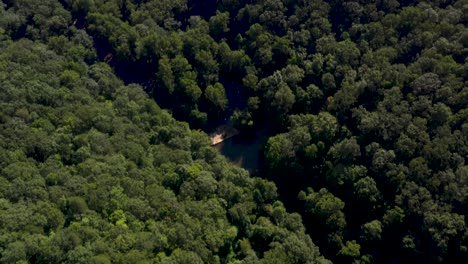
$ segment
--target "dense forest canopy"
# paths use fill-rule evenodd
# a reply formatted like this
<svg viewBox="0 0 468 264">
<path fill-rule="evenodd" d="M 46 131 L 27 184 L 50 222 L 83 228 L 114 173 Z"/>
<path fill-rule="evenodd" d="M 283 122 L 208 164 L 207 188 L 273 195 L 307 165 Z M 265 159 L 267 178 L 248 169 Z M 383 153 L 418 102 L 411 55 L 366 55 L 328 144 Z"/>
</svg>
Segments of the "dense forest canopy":
<svg viewBox="0 0 468 264">
<path fill-rule="evenodd" d="M 2 0 L 0 4 L 0 263 L 330 263 L 362 263 L 461 262 L 468 257 L 468 58 L 468 0 L 407 1 L 385 0 L 266 0 L 252 1 L 230 0 L 205 1 L 183 0 Z M 257 130 L 267 130 L 260 168 L 253 177 L 211 148 L 207 132 L 228 121 L 245 135 L 254 135 Z"/>
</svg>

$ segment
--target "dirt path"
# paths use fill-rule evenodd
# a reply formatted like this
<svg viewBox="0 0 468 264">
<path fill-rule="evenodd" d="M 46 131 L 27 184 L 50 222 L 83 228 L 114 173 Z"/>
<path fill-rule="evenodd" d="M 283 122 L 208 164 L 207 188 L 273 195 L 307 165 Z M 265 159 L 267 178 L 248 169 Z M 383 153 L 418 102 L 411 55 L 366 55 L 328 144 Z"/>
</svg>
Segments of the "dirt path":
<svg viewBox="0 0 468 264">
<path fill-rule="evenodd" d="M 210 134 L 210 138 L 212 143 L 211 145 L 213 146 L 218 144 L 230 138 L 239 134 L 240 132 L 236 129 L 231 126 L 227 125 L 223 125 L 219 127 L 218 127 L 214 133 Z"/>
</svg>

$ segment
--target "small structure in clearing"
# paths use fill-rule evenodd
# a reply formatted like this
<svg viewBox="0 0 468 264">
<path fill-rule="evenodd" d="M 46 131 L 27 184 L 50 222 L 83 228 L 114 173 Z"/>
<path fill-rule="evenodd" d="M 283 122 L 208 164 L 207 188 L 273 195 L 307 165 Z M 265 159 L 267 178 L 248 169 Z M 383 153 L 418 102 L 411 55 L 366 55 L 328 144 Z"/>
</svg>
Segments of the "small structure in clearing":
<svg viewBox="0 0 468 264">
<path fill-rule="evenodd" d="M 238 130 L 231 126 L 227 125 L 220 125 L 216 130 L 216 131 L 210 134 L 211 143 L 212 147 L 230 138 L 239 134 L 240 133 Z"/>
</svg>

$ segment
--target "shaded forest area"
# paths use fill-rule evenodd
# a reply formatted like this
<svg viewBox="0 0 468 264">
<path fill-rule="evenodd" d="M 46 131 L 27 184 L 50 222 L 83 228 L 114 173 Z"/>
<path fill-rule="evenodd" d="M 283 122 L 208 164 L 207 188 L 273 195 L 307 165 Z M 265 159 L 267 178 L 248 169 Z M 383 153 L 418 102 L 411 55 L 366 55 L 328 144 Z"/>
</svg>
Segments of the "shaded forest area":
<svg viewBox="0 0 468 264">
<path fill-rule="evenodd" d="M 459 262 L 468 258 L 468 165 L 468 0 L 405 1 L 267 0 L 251 1 L 231 0 L 209 1 L 175 0 L 2 0 L 0 10 L 0 262 L 7 263 L 317 263 L 366 263 Z M 261 169 L 252 177 L 244 170 L 233 165 L 211 148 L 206 134 L 229 119 L 244 136 L 267 129 Z"/>
</svg>

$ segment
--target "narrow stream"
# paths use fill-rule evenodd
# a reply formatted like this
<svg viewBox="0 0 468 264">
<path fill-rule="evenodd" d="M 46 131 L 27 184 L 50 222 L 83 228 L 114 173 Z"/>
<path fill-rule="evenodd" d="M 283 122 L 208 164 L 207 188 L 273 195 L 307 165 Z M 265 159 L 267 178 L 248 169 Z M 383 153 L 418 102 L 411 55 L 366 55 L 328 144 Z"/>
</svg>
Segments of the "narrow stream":
<svg viewBox="0 0 468 264">
<path fill-rule="evenodd" d="M 237 165 L 249 171 L 252 175 L 256 176 L 259 170 L 263 164 L 263 150 L 262 148 L 267 138 L 263 130 L 259 132 L 255 133 L 255 135 L 247 136 L 241 133 L 241 134 L 228 139 L 213 147 L 232 162 Z"/>
</svg>

